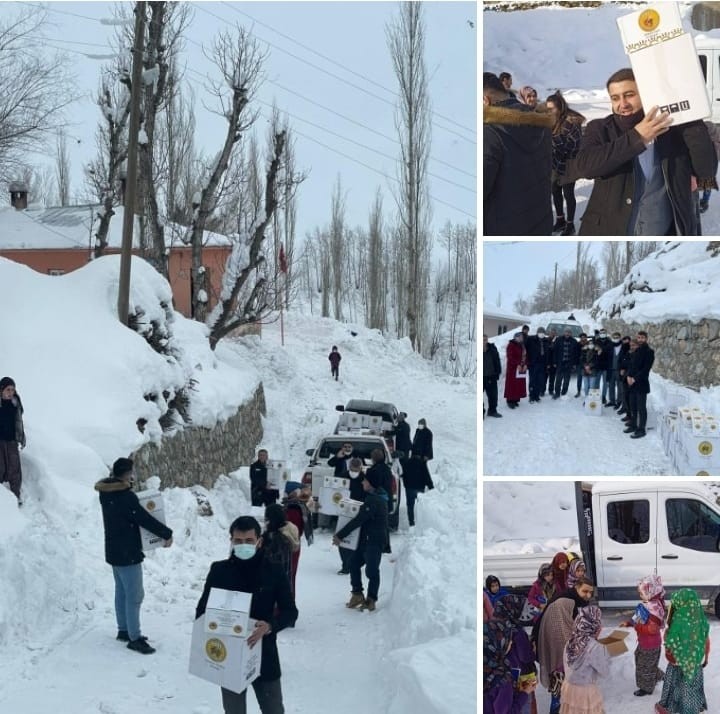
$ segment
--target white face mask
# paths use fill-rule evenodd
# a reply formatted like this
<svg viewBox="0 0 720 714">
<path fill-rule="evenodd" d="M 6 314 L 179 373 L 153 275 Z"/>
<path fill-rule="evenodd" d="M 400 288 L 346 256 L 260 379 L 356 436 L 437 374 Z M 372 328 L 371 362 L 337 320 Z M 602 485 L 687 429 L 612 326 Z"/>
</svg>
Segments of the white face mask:
<svg viewBox="0 0 720 714">
<path fill-rule="evenodd" d="M 417 429 L 420 430 L 422 430 L 426 427 L 423 425 L 418 425 Z"/>
<path fill-rule="evenodd" d="M 351 479 L 356 479 L 360 476 L 360 472 L 349 471 L 349 475 Z"/>
<path fill-rule="evenodd" d="M 235 544 L 231 547 L 234 554 L 238 559 L 243 560 L 248 560 L 252 558 L 255 554 L 257 549 L 255 544 L 249 544 L 244 543 L 240 544 Z"/>
</svg>

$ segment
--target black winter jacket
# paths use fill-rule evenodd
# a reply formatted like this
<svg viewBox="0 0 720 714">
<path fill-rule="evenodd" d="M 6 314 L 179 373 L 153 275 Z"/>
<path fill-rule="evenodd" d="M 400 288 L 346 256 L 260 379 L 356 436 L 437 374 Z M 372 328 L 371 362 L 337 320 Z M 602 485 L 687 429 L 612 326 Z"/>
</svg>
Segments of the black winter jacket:
<svg viewBox="0 0 720 714">
<path fill-rule="evenodd" d="M 416 458 L 401 459 L 401 464 L 403 471 L 402 477 L 405 487 L 416 490 L 420 492 L 424 492 L 426 488 L 433 489 L 434 485 L 426 463 L 422 459 Z"/>
<path fill-rule="evenodd" d="M 272 681 L 280 678 L 281 672 L 276 637 L 277 633 L 286 627 L 293 626 L 299 614 L 292 595 L 288 578 L 280 567 L 267 561 L 262 552 L 258 552 L 254 557 L 246 561 L 241 560 L 232 555 L 226 560 L 213 562 L 207 576 L 203 592 L 196 608 L 196 619 L 204 614 L 211 587 L 252 594 L 250 613 L 251 618 L 268 622 L 272 631 L 262 639 L 261 667 L 259 679 L 265 681 Z"/>
<path fill-rule="evenodd" d="M 635 352 L 631 353 L 630 363 L 627 376 L 634 378 L 635 381 L 631 388 L 636 390 L 636 392 L 647 394 L 650 392 L 649 374 L 654 362 L 654 352 L 647 344 L 639 345 Z"/>
<path fill-rule="evenodd" d="M 360 533 L 358 548 L 362 548 L 365 545 L 385 547 L 388 535 L 388 495 L 381 487 L 372 492 L 367 492 L 363 506 L 355 517 L 335 534 L 340 540 L 359 527 Z"/>
<path fill-rule="evenodd" d="M 597 368 L 600 370 L 608 370 L 612 369 L 613 356 L 614 352 L 614 346 L 611 340 L 605 339 L 599 342 L 602 348 L 602 352 L 599 357 L 597 364 Z"/>
<path fill-rule="evenodd" d="M 412 456 L 416 456 L 424 457 L 428 460 L 433 459 L 433 433 L 427 426 L 423 429 L 416 429 L 413 440 L 412 447 Z"/>
<path fill-rule="evenodd" d="M 536 335 L 528 337 L 525 345 L 528 363 L 529 366 L 535 366 L 539 365 L 545 367 L 549 363 L 550 343 L 546 338 L 541 338 Z"/>
<path fill-rule="evenodd" d="M 138 497 L 132 490 L 131 484 L 123 479 L 110 477 L 96 482 L 94 489 L 98 491 L 102 511 L 105 535 L 105 558 L 107 563 L 114 566 L 126 566 L 141 563 L 144 558 L 140 533 L 140 526 L 159 537 L 168 540 L 172 537 L 172 530 L 148 513 L 140 504 Z"/>
<path fill-rule="evenodd" d="M 344 473 L 348 470 L 350 460 L 354 458 L 359 458 L 354 450 L 349 456 L 344 456 L 341 458 L 336 454 L 330 457 L 327 462 L 327 465 L 334 467 L 334 477 L 344 477 Z"/>
<path fill-rule="evenodd" d="M 258 460 L 251 464 L 249 470 L 251 486 L 251 489 L 257 491 L 265 489 L 267 484 L 267 462 L 264 463 Z"/>
<path fill-rule="evenodd" d="M 562 182 L 570 182 L 582 178 L 595 179 L 587 208 L 581 220 L 580 235 L 628 235 L 634 197 L 634 159 L 646 149 L 643 139 L 635 129 L 624 132 L 614 115 L 591 121 L 588 125 L 577 157 L 568 161 L 566 174 Z M 672 207 L 677 235 L 698 235 L 698 228 L 691 193 L 691 176 L 695 175 L 701 188 L 717 187 L 715 180 L 718 162 L 714 147 L 706 126 L 701 120 L 669 128 L 667 133 L 659 136 L 655 143 Z"/>
<path fill-rule="evenodd" d="M 488 350 L 483 352 L 483 378 L 499 378 L 502 373 L 501 363 L 497 347 L 492 343 L 488 343 Z"/>
<path fill-rule="evenodd" d="M 392 431 L 392 433 L 395 438 L 395 450 L 403 452 L 406 456 L 411 451 L 410 426 L 406 421 L 399 421 L 397 425 Z"/>
<path fill-rule="evenodd" d="M 483 235 L 550 235 L 552 227 L 551 194 L 552 150 L 552 116 L 534 111 L 514 100 L 510 99 L 498 105 L 483 107 Z"/>
<path fill-rule="evenodd" d="M 627 375 L 627 371 L 630 365 L 631 355 L 629 344 L 627 345 L 623 344 L 619 355 L 618 362 L 618 372 L 622 371 L 626 372 L 621 376 L 624 380 Z"/>
<path fill-rule="evenodd" d="M 568 359 L 565 363 L 575 367 L 579 362 L 581 348 L 579 343 L 572 337 L 566 339 L 564 336 L 556 338 L 553 347 L 553 353 L 552 357 L 554 366 L 559 366 L 563 364 L 564 345 L 568 344 Z"/>
</svg>

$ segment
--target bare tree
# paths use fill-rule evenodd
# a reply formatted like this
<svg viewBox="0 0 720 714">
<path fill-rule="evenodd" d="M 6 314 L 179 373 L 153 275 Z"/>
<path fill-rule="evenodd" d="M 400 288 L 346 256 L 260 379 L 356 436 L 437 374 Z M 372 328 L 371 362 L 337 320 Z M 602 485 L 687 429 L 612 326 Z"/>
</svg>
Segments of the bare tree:
<svg viewBox="0 0 720 714">
<path fill-rule="evenodd" d="M 369 216 L 368 257 L 368 291 L 369 295 L 368 322 L 368 327 L 384 330 L 386 326 L 385 290 L 383 283 L 383 277 L 386 269 L 384 257 L 382 204 L 383 198 L 380 187 L 378 187 L 374 203 Z"/>
<path fill-rule="evenodd" d="M 61 53 L 50 54 L 38 43 L 37 36 L 42 34 L 47 21 L 45 12 L 40 6 L 22 10 L 16 17 L 0 16 L 0 180 L 7 181 L 17 178 L 25 164 L 27 154 L 43 148 L 50 150 L 48 143 L 65 124 L 64 110 L 75 98 L 73 84 Z"/>
<path fill-rule="evenodd" d="M 69 205 L 70 189 L 70 161 L 67 146 L 67 138 L 64 131 L 58 131 L 56 138 L 55 175 L 57 187 L 58 200 L 59 206 L 65 206 Z"/>
<path fill-rule="evenodd" d="M 338 173 L 331 200 L 331 219 L 329 233 L 330 258 L 332 269 L 332 289 L 334 316 L 336 320 L 342 320 L 343 256 L 344 247 L 345 219 L 345 196 L 343 192 L 341 178 Z"/>
<path fill-rule="evenodd" d="M 426 313 L 425 299 L 429 265 L 429 224 L 430 216 L 427 169 L 430 150 L 430 113 L 427 78 L 424 57 L 425 36 L 422 3 L 404 2 L 400 5 L 399 17 L 386 30 L 388 45 L 399 86 L 400 102 L 396 115 L 396 125 L 400 139 L 401 151 L 399 170 L 400 186 L 396 196 L 399 214 L 403 249 L 404 281 L 406 286 L 405 307 L 408 334 L 415 350 L 421 352 L 423 327 Z"/>
</svg>

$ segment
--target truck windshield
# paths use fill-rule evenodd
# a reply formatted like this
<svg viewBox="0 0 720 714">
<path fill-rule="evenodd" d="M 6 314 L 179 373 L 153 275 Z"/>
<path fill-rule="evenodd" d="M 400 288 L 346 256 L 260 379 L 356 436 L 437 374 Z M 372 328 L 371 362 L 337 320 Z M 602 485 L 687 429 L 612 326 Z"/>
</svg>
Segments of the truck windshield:
<svg viewBox="0 0 720 714">
<path fill-rule="evenodd" d="M 698 551 L 709 552 L 717 552 L 720 535 L 720 516 L 700 501 L 692 499 L 667 499 L 666 504 L 666 513 L 670 540 L 674 545 Z"/>
</svg>

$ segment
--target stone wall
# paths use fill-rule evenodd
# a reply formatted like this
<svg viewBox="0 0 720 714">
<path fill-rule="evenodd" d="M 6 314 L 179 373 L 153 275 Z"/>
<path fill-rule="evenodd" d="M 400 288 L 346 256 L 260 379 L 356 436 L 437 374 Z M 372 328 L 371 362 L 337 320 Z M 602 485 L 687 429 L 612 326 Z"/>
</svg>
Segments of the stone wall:
<svg viewBox="0 0 720 714">
<path fill-rule="evenodd" d="M 628 323 L 615 319 L 610 319 L 603 322 L 609 334 L 617 330 L 623 335 L 634 336 L 639 329 L 648 332 L 648 343 L 655 352 L 654 371 L 664 377 L 685 386 L 698 390 L 702 387 L 707 387 L 720 384 L 720 320 L 704 319 L 696 324 L 686 321 L 670 321 L 646 324 Z"/>
<path fill-rule="evenodd" d="M 255 449 L 263 438 L 262 417 L 267 413 L 263 387 L 261 383 L 251 398 L 241 406 L 235 415 L 211 429 L 200 427 L 187 426 L 173 434 L 164 435 L 161 444 L 147 443 L 132 455 L 138 482 L 155 475 L 160 476 L 162 488 L 175 486 L 184 487 L 198 484 L 210 489 L 219 476 L 235 470 L 242 465 L 249 465 L 255 458 Z"/>
</svg>

